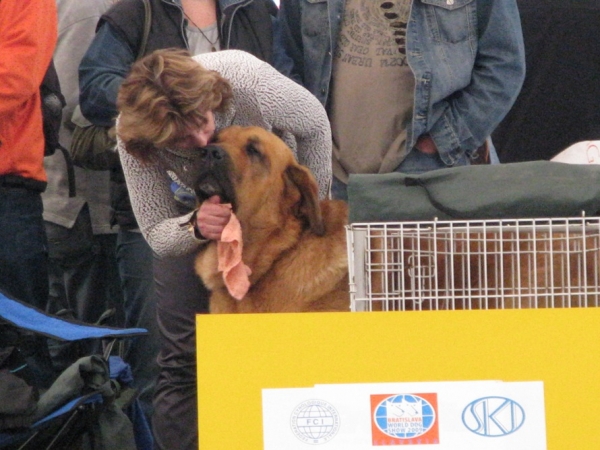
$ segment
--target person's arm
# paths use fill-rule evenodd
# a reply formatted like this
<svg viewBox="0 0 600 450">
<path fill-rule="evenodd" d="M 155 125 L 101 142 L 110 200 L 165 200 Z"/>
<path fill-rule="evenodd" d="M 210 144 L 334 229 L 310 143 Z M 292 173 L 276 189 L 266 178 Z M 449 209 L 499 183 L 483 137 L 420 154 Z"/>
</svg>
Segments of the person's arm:
<svg viewBox="0 0 600 450">
<path fill-rule="evenodd" d="M 171 181 L 161 168 L 155 165 L 142 163 L 134 157 L 126 152 L 122 142 L 118 139 L 117 145 L 126 181 L 132 208 L 141 232 L 153 251 L 161 257 L 177 256 L 190 253 L 212 240 L 220 239 L 222 231 L 229 221 L 231 214 L 231 210 L 222 206 L 218 196 L 213 196 L 205 201 L 193 211 L 182 215 L 180 209 L 180 205 L 174 196 L 169 186 Z"/>
<path fill-rule="evenodd" d="M 57 16 L 55 0 L 24 1 L 20 0 L 3 0 L 0 9 L 0 117 L 10 117 L 39 91 L 41 82 L 48 67 L 56 44 L 57 36 Z"/>
<path fill-rule="evenodd" d="M 479 36 L 478 47 L 470 84 L 464 89 L 436 105 L 437 114 L 431 118 L 433 122 L 428 132 L 432 142 L 420 143 L 427 147 L 434 142 L 443 160 L 445 154 L 456 149 L 457 145 L 471 153 L 480 146 L 505 116 L 515 101 L 524 80 L 525 72 L 524 46 L 519 15 L 515 0 L 490 0 L 478 2 L 478 24 Z"/>
<path fill-rule="evenodd" d="M 203 236 L 195 236 L 189 225 L 195 212 L 182 215 L 177 203 L 169 187 L 170 181 L 165 173 L 157 165 L 149 164 L 144 164 L 125 151 L 122 141 L 118 140 L 118 149 L 122 166 L 126 181 L 132 208 L 142 234 L 154 252 L 160 257 L 183 255 L 196 250 L 205 240 Z"/>
<path fill-rule="evenodd" d="M 81 111 L 86 118 L 95 125 L 112 126 L 117 115 L 116 102 L 118 91 L 131 66 L 136 59 L 132 49 L 120 36 L 109 23 L 105 22 L 99 29 L 90 46 L 86 52 L 79 66 L 79 80 L 80 94 L 79 99 Z"/>
<path fill-rule="evenodd" d="M 260 63 L 255 72 L 258 82 L 255 87 L 255 94 L 259 103 L 260 111 L 265 122 L 270 124 L 275 131 L 287 132 L 294 136 L 297 145 L 296 149 L 298 162 L 308 167 L 315 177 L 319 186 L 319 198 L 324 198 L 328 197 L 332 176 L 332 141 L 330 125 L 325 109 L 315 96 L 295 82 L 279 73 L 272 67 L 265 63 Z"/>
</svg>

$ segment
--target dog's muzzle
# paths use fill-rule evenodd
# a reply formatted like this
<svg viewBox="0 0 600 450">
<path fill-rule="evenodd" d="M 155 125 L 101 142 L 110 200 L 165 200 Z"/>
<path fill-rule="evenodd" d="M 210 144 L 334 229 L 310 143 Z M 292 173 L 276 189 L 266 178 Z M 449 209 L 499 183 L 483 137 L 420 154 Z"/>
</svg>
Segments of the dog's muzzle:
<svg viewBox="0 0 600 450">
<path fill-rule="evenodd" d="M 194 184 L 194 190 L 200 202 L 214 195 L 220 195 L 222 203 L 234 203 L 235 199 L 235 195 L 229 174 L 231 166 L 231 161 L 229 156 L 225 150 L 217 145 L 213 144 L 198 149 L 199 158 L 197 162 L 198 166 L 198 175 Z"/>
</svg>

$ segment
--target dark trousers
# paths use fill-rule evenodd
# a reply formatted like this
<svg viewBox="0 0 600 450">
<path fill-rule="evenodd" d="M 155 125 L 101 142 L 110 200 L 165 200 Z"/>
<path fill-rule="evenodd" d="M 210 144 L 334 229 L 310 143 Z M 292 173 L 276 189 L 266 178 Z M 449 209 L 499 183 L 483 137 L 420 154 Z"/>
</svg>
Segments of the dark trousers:
<svg viewBox="0 0 600 450">
<path fill-rule="evenodd" d="M 47 240 L 42 215 L 43 207 L 40 193 L 23 188 L 0 186 L 0 289 L 7 295 L 45 311 L 48 297 L 48 265 Z M 48 387 L 55 378 L 45 338 L 32 336 L 26 360 L 32 368 L 38 384 L 43 387 Z"/>
<path fill-rule="evenodd" d="M 105 311 L 112 308 L 116 309 L 116 314 L 102 324 L 113 326 L 124 326 L 123 300 L 115 253 L 117 234 L 94 235 L 89 210 L 86 204 L 81 210 L 73 226 L 68 228 L 49 222 L 45 223 L 49 247 L 49 299 L 47 311 L 53 314 L 69 315 L 87 323 L 96 323 Z M 84 342 L 68 343 L 51 341 L 51 351 L 55 367 L 61 372 L 80 357 L 99 351 L 99 342 L 88 342 L 84 349 Z"/>
<path fill-rule="evenodd" d="M 152 401 L 158 370 L 156 362 L 159 346 L 159 334 L 156 319 L 156 299 L 154 289 L 152 262 L 153 254 L 151 249 L 140 232 L 122 230 L 118 233 L 116 254 L 124 299 L 125 327 L 139 327 L 147 329 L 150 334 L 131 339 L 127 342 L 124 359 L 131 366 L 134 380 L 133 385 L 138 390 L 140 404 L 149 421 L 152 415 Z"/>
<path fill-rule="evenodd" d="M 164 258 L 154 257 L 154 274 L 156 286 L 158 323 L 161 335 L 161 346 L 158 359 L 160 370 L 154 400 L 154 414 L 152 422 L 156 449 L 165 450 L 173 448 L 175 442 L 178 450 L 198 450 L 195 327 L 195 314 L 208 312 L 208 292 L 194 272 L 194 253 L 180 257 Z"/>
</svg>

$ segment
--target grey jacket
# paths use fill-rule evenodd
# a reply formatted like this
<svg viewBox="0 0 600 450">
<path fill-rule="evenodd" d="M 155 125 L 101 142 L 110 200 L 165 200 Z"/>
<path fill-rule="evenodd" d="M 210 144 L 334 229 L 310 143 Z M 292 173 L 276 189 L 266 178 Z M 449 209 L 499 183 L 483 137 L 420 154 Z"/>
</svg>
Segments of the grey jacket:
<svg viewBox="0 0 600 450">
<path fill-rule="evenodd" d="M 215 119 L 217 131 L 229 125 L 260 126 L 277 134 L 291 147 L 300 163 L 311 169 L 319 185 L 319 192 L 321 199 L 328 195 L 331 179 L 331 133 L 328 119 L 324 109 L 317 99 L 306 90 L 276 71 L 272 66 L 248 53 L 237 50 L 225 50 L 218 52 L 201 54 L 194 57 L 205 69 L 217 71 L 230 82 L 233 88 L 234 96 L 231 106 L 227 111 L 215 114 Z M 195 150 L 168 151 L 161 153 L 164 164 L 145 165 L 125 151 L 123 144 L 119 140 L 118 148 L 134 213 L 144 237 L 155 253 L 161 257 L 187 254 L 197 250 L 199 243 L 182 225 L 190 220 L 192 213 L 181 216 L 180 205 L 171 192 L 170 183 L 163 167 L 169 167 L 177 174 L 184 170 L 184 165 L 193 157 Z"/>
<path fill-rule="evenodd" d="M 95 34 L 96 25 L 101 15 L 113 4 L 115 0 L 57 0 L 59 24 L 58 29 L 58 40 L 54 55 L 54 59 L 62 90 L 67 103 L 63 113 L 63 124 L 60 131 L 60 142 L 64 147 L 69 148 L 72 136 L 71 116 L 79 100 L 78 69 L 79 63 L 92 40 Z M 85 204 L 89 205 L 94 235 L 117 232 L 110 227 L 109 176 L 108 172 L 91 171 L 75 167 L 75 172 L 77 196 L 73 198 L 68 197 L 68 182 L 65 159 L 59 151 L 52 156 L 46 157 L 44 163 L 48 178 L 47 190 L 42 194 L 44 209 L 44 220 L 69 228 L 73 226 L 78 215 Z"/>
</svg>

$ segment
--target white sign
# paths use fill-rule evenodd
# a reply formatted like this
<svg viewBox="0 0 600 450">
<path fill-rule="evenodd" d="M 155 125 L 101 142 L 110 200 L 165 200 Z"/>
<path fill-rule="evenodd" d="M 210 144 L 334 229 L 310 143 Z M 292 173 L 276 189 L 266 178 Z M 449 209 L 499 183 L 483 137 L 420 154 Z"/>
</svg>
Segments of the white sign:
<svg viewBox="0 0 600 450">
<path fill-rule="evenodd" d="M 572 145 L 553 157 L 551 161 L 574 164 L 600 164 L 600 141 L 583 141 Z"/>
<path fill-rule="evenodd" d="M 546 450 L 546 441 L 543 382 L 470 381 L 466 382 L 435 382 L 321 385 L 311 388 L 263 389 L 263 425 L 265 450 L 304 450 L 317 447 L 329 450 L 349 450 L 380 449 L 409 445 L 413 448 L 423 448 L 449 450 Z"/>
</svg>

